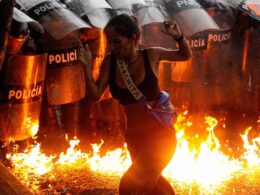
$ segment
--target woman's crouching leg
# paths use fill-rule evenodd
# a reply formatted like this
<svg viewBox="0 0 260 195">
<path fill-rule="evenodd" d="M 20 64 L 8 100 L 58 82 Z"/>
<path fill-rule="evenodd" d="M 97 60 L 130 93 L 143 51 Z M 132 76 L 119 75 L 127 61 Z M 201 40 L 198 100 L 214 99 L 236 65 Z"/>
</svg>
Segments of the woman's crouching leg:
<svg viewBox="0 0 260 195">
<path fill-rule="evenodd" d="M 122 195 L 143 195 L 152 190 L 157 182 L 158 178 L 159 177 L 149 177 L 149 175 L 148 175 L 141 170 L 138 173 L 138 169 L 137 171 L 134 166 L 131 166 L 122 178 L 121 178 L 119 186 L 119 194 Z"/>
<path fill-rule="evenodd" d="M 161 176 L 155 186 L 153 190 L 149 195 L 175 195 L 174 189 L 173 188 L 169 182 L 162 176 Z"/>
</svg>

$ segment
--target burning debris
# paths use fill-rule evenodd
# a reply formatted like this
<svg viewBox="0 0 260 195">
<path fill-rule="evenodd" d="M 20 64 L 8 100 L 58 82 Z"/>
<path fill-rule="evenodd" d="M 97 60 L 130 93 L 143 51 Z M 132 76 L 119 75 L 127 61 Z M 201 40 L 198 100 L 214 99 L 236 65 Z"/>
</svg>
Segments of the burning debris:
<svg viewBox="0 0 260 195">
<path fill-rule="evenodd" d="M 0 43 L 0 62 L 1 78 L 8 78 L 1 81 L 0 100 L 5 99 L 0 108 L 1 141 L 21 141 L 37 134 L 42 138 L 25 150 L 16 149 L 7 155 L 10 165 L 3 166 L 0 162 L 0 195 L 3 187 L 9 189 L 7 185 L 2 185 L 6 175 L 14 182 L 14 186 L 24 190 L 22 194 L 27 194 L 28 189 L 37 194 L 98 194 L 111 195 L 118 194 L 118 186 L 120 178 L 130 165 L 131 161 L 126 147 L 118 147 L 111 150 L 103 149 L 105 144 L 110 145 L 110 139 L 119 141 L 120 136 L 108 135 L 109 129 L 123 129 L 124 120 L 117 104 L 106 106 L 111 100 L 99 102 L 98 106 L 90 105 L 85 97 L 83 66 L 78 60 L 78 52 L 84 44 L 85 50 L 90 50 L 93 58 L 89 57 L 93 67 L 93 75 L 97 79 L 100 65 L 106 51 L 105 38 L 102 32 L 107 21 L 115 14 L 126 13 L 132 14 L 142 21 L 144 35 L 142 39 L 142 47 L 157 46 L 172 47 L 172 39 L 167 39 L 160 34 L 160 22 L 172 17 L 182 26 L 182 30 L 189 40 L 193 53 L 193 61 L 168 65 L 160 64 L 164 88 L 171 92 L 175 104 L 178 108 L 185 107 L 192 112 L 209 111 L 222 117 L 200 117 L 190 116 L 186 113 L 180 115 L 175 126 L 178 138 L 177 149 L 173 159 L 163 173 L 172 184 L 177 194 L 225 194 L 256 195 L 260 194 L 260 172 L 259 101 L 259 43 L 259 9 L 253 9 L 260 4 L 247 0 L 247 5 L 238 6 L 239 1 L 174 1 L 146 0 L 130 6 L 128 1 L 101 1 L 98 6 L 94 0 L 81 6 L 82 1 L 64 0 L 60 1 L 52 0 L 48 1 L 40 0 L 28 1 L 18 0 L 11 18 L 11 9 L 14 5 L 14 1 L 0 0 L 0 8 L 4 21 L 0 21 L 0 31 L 3 35 Z M 84 144 L 93 143 L 91 152 L 82 151 L 81 140 L 76 137 L 70 140 L 62 138 L 69 147 L 66 151 L 58 152 L 48 151 L 41 142 L 48 142 L 50 136 L 54 140 L 50 145 L 57 146 L 61 138 L 51 135 L 54 131 L 59 132 L 86 134 L 86 128 L 95 133 L 103 131 L 106 138 L 98 145 L 99 139 Z M 242 118 L 236 117 L 236 112 L 253 112 L 259 116 L 255 125 L 239 125 Z M 11 28 L 15 23 L 21 27 L 27 26 L 26 30 L 15 27 Z M 223 112 L 228 113 L 229 121 L 223 116 Z M 23 49 L 20 41 L 23 35 Z M 9 43 L 5 53 L 7 38 Z M 199 21 L 204 25 L 195 25 Z M 102 124 L 108 121 L 112 124 Z M 16 177 L 22 184 L 16 182 Z M 27 53 L 34 54 L 28 57 Z"/>
<path fill-rule="evenodd" d="M 243 143 L 243 152 L 236 159 L 231 147 L 228 154 L 222 150 L 228 146 L 223 146 L 215 134 L 216 128 L 221 122 L 212 117 L 205 117 L 205 127 L 207 136 L 202 136 L 202 138 L 198 135 L 191 137 L 186 133 L 192 126 L 198 128 L 195 123 L 188 115 L 184 114 L 179 116 L 175 126 L 177 130 L 178 142 L 177 149 L 174 157 L 163 173 L 174 186 L 177 194 L 236 194 L 259 194 L 260 190 L 258 183 L 260 182 L 259 173 L 260 156 L 259 152 L 260 142 L 260 138 L 256 137 L 249 140 L 249 135 L 250 131 L 255 131 L 249 126 L 241 136 Z M 126 148 L 118 148 L 112 151 L 107 151 L 103 156 L 100 152 L 103 142 L 99 144 L 92 144 L 92 152 L 88 153 L 81 152 L 79 145 L 80 141 L 76 137 L 69 141 L 70 145 L 66 152 L 63 152 L 58 155 L 52 155 L 48 156 L 41 152 L 40 144 L 38 143 L 22 153 L 18 153 L 8 154 L 8 158 L 12 163 L 12 171 L 19 180 L 35 193 L 48 194 L 117 194 L 117 188 L 119 183 L 120 177 L 124 172 L 130 166 L 131 162 L 128 152 Z M 197 143 L 192 146 L 191 143 Z"/>
</svg>

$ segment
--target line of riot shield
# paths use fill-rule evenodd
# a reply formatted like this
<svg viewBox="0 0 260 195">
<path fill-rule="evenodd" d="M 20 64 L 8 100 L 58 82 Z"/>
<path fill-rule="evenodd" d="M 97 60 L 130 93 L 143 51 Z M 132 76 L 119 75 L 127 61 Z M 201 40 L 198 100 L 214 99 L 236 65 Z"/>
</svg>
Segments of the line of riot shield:
<svg viewBox="0 0 260 195">
<path fill-rule="evenodd" d="M 78 51 L 82 46 L 77 36 L 80 29 L 86 28 L 90 28 L 90 25 L 85 22 L 79 17 L 66 7 L 66 5 L 57 0 L 39 0 L 29 3 L 28 1 L 18 0 L 17 2 L 23 10 L 26 10 L 30 17 L 31 17 L 40 23 L 43 27 L 46 33 L 37 40 L 37 44 L 41 51 L 48 53 L 48 58 L 46 76 L 46 86 L 48 101 L 50 105 L 58 105 L 65 104 L 77 101 L 85 97 L 85 86 L 84 69 L 83 65 L 78 58 Z"/>
<path fill-rule="evenodd" d="M 78 131 L 78 102 L 84 98 L 86 94 L 85 87 L 85 77 L 84 64 L 78 59 L 79 50 L 83 48 L 79 35 L 81 29 L 91 28 L 91 25 L 88 24 L 78 16 L 59 0 L 40 0 L 32 1 L 16 0 L 19 5 L 28 15 L 41 24 L 45 32 L 44 34 L 38 36 L 35 42 L 39 52 L 44 52 L 48 53 L 47 60 L 44 94 L 43 98 L 41 115 L 40 120 L 41 124 L 40 135 L 46 136 L 51 139 L 54 137 L 68 133 L 73 136 L 76 131 Z M 50 145 L 49 138 L 49 143 L 44 139 L 42 141 Z"/>
<path fill-rule="evenodd" d="M 17 3 L 20 5 L 21 9 L 25 10 L 28 14 L 31 17 L 42 25 L 45 31 L 46 31 L 54 38 L 58 40 L 63 38 L 71 32 L 75 31 L 82 28 L 88 28 L 91 26 L 85 22 L 78 17 L 78 16 L 68 9 L 66 5 L 62 3 L 58 0 L 37 0 L 33 1 L 17 0 Z"/>
<path fill-rule="evenodd" d="M 42 98 L 45 76 L 47 56 L 47 53 L 37 54 L 31 53 L 29 54 L 24 52 L 23 48 L 27 47 L 27 43 L 30 32 L 28 26 L 29 23 L 42 33 L 42 29 L 41 25 L 14 7 L 12 18 L 12 23 L 9 34 L 7 43 L 5 60 L 1 71 L 0 82 L 0 130 L 1 128 L 0 137 L 0 141 L 18 141 L 33 137 L 38 132 L 39 126 L 39 121 Z"/>
</svg>

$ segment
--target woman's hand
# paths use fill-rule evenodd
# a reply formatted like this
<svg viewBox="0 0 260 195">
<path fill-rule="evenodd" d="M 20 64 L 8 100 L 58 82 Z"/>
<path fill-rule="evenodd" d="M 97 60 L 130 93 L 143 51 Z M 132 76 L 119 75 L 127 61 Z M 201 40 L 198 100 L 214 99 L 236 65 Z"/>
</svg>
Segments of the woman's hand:
<svg viewBox="0 0 260 195">
<path fill-rule="evenodd" d="M 177 40 L 182 37 L 182 33 L 177 23 L 174 21 L 166 20 L 168 21 L 164 21 L 164 27 L 166 28 L 161 30 L 161 31 L 166 34 L 173 37 L 176 41 Z"/>
<path fill-rule="evenodd" d="M 92 73 L 92 56 L 88 46 L 84 46 L 86 47 L 80 49 L 78 53 L 78 59 L 84 64 L 86 71 L 91 71 Z"/>
</svg>

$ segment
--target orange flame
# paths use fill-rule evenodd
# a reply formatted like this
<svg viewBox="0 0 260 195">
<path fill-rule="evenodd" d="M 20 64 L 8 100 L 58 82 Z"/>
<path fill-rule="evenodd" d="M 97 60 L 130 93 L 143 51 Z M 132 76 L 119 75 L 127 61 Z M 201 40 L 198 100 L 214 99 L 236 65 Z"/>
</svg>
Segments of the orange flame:
<svg viewBox="0 0 260 195">
<path fill-rule="evenodd" d="M 32 146 L 30 150 L 27 149 L 23 152 L 25 153 L 18 153 L 11 155 L 12 154 L 7 154 L 7 158 L 12 159 L 13 164 L 15 165 L 16 169 L 26 170 L 27 174 L 34 173 L 38 175 L 42 175 L 46 173 L 51 171 L 53 166 L 53 162 L 51 161 L 56 157 L 54 156 L 49 156 L 49 157 L 42 153 L 41 154 L 40 148 L 40 144 L 37 143 L 36 145 Z"/>
<path fill-rule="evenodd" d="M 179 141 L 178 142 L 176 152 L 174 157 L 168 166 L 164 171 L 164 175 L 168 178 L 173 179 L 187 183 L 191 183 L 195 181 L 201 185 L 208 186 L 212 184 L 216 185 L 220 184 L 223 180 L 230 179 L 229 175 L 242 168 L 238 160 L 231 160 L 221 152 L 220 148 L 220 144 L 213 131 L 218 122 L 217 120 L 211 117 L 206 117 L 206 123 L 208 124 L 207 131 L 210 133 L 206 141 L 202 143 L 199 147 L 190 149 L 189 143 L 185 137 L 184 129 L 178 129 L 180 130 L 177 135 Z M 192 123 L 186 123 L 186 125 L 192 125 Z"/>
<path fill-rule="evenodd" d="M 247 57 L 248 53 L 249 42 L 250 36 L 250 30 L 248 30 L 245 32 L 244 45 L 242 59 L 242 71 L 245 72 L 246 70 Z"/>
<path fill-rule="evenodd" d="M 245 134 L 241 135 L 244 142 L 244 146 L 245 152 L 242 154 L 241 159 L 234 159 L 222 153 L 221 149 L 221 145 L 214 133 L 214 129 L 218 123 L 217 119 L 210 117 L 205 117 L 206 129 L 208 133 L 207 139 L 200 144 L 192 147 L 188 137 L 185 134 L 185 129 L 194 125 L 187 117 L 187 112 L 178 117 L 175 127 L 177 131 L 178 142 L 175 154 L 172 160 L 163 172 L 164 176 L 171 182 L 178 182 L 179 185 L 196 183 L 203 188 L 214 192 L 214 187 L 217 187 L 224 182 L 230 180 L 237 173 L 246 170 L 259 170 L 260 160 L 259 148 L 260 142 L 260 137 L 254 138 L 250 141 L 248 139 L 248 134 L 252 127 L 246 129 Z M 130 157 L 126 147 L 117 149 L 112 151 L 108 151 L 104 156 L 99 155 L 100 149 L 103 143 L 103 139 L 100 144 L 92 144 L 93 151 L 92 154 L 82 153 L 78 147 L 79 141 L 75 136 L 74 139 L 69 141 L 70 146 L 65 153 L 60 153 L 58 160 L 56 156 L 47 156 L 40 151 L 40 145 L 37 144 L 29 150 L 24 151 L 24 153 L 8 154 L 8 158 L 14 163 L 13 172 L 18 175 L 23 175 L 24 183 L 28 182 L 29 174 L 35 174 L 34 179 L 46 173 L 50 173 L 57 169 L 67 167 L 77 167 L 82 164 L 84 169 L 88 168 L 94 172 L 106 175 L 112 175 L 121 176 L 131 164 Z M 196 135 L 195 138 L 198 139 L 200 135 Z M 33 188 L 37 191 L 37 187 Z"/>
<path fill-rule="evenodd" d="M 103 59 L 105 54 L 106 44 L 105 37 L 102 29 L 101 31 L 100 29 L 99 34 L 99 46 L 98 53 L 95 59 L 94 58 L 94 63 L 93 67 L 94 65 L 93 76 L 95 80 L 98 77 L 101 63 Z"/>
<path fill-rule="evenodd" d="M 252 139 L 251 144 L 249 143 L 248 136 L 249 131 L 253 128 L 252 127 L 248 127 L 245 131 L 246 132 L 242 135 L 241 136 L 244 142 L 244 149 L 246 150 L 244 154 L 243 153 L 243 158 L 247 161 L 247 165 L 250 166 L 256 166 L 260 165 L 260 157 L 259 159 L 260 154 L 259 150 L 260 144 L 260 137 L 259 137 Z"/>
</svg>

